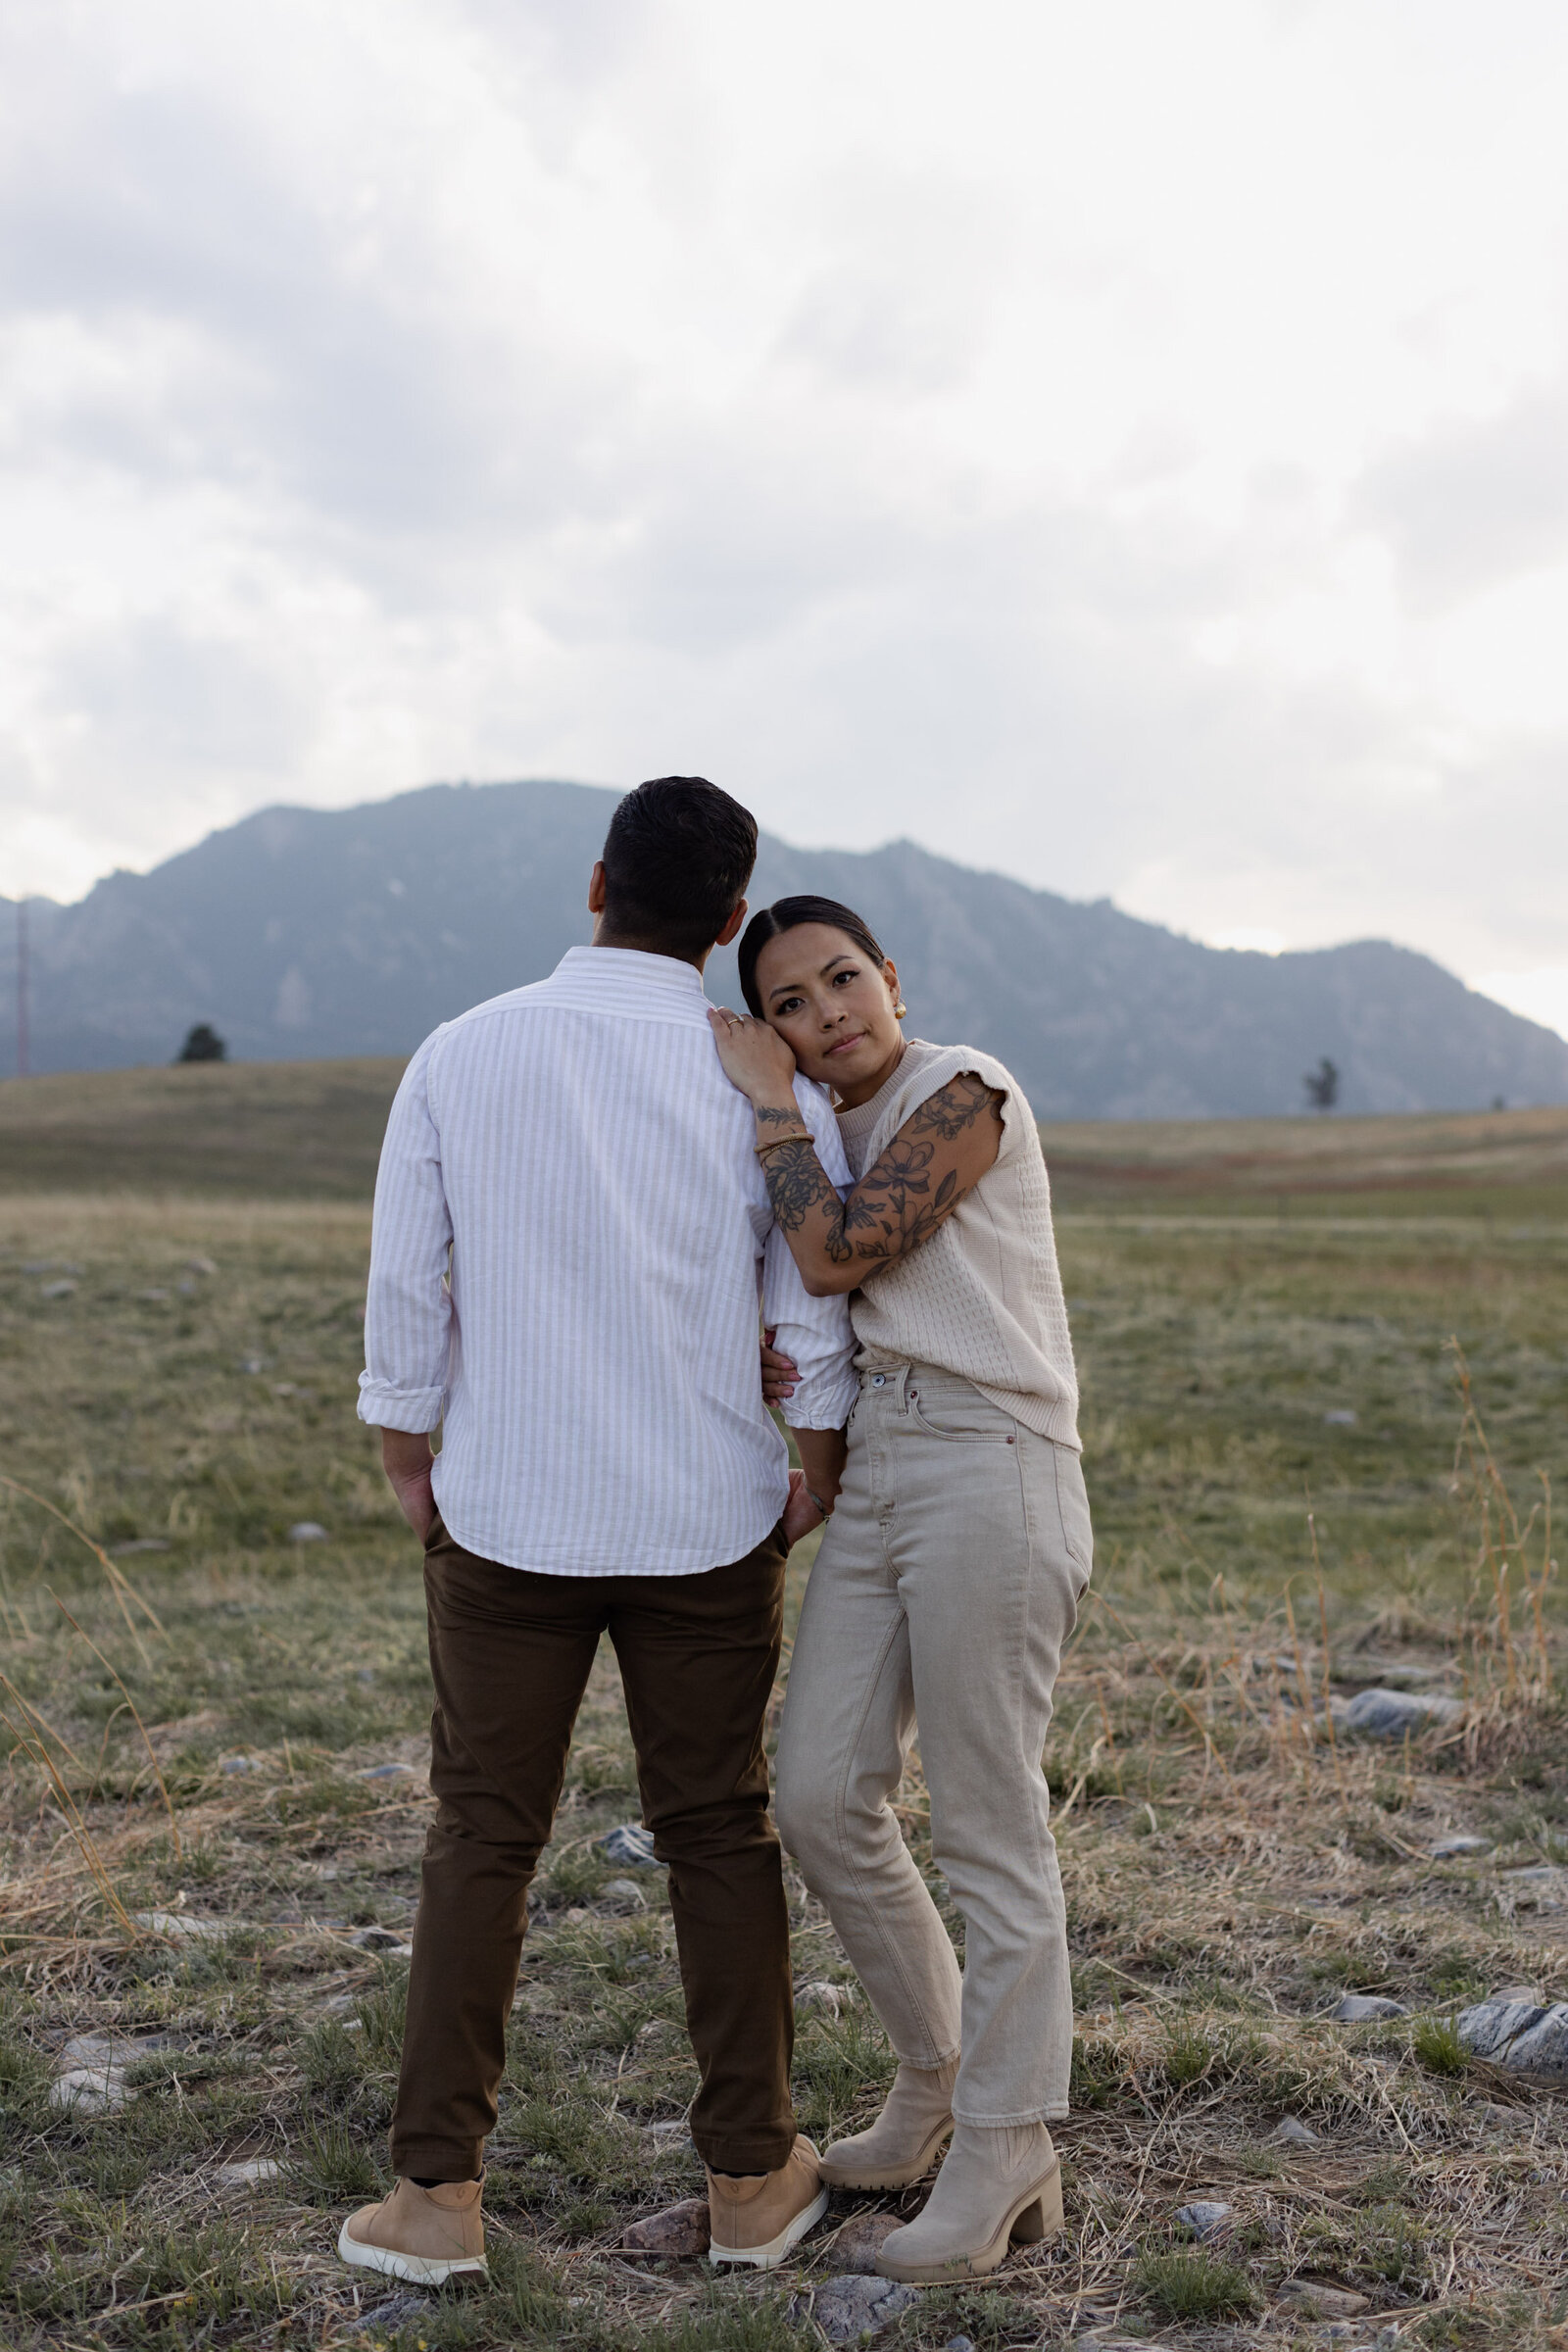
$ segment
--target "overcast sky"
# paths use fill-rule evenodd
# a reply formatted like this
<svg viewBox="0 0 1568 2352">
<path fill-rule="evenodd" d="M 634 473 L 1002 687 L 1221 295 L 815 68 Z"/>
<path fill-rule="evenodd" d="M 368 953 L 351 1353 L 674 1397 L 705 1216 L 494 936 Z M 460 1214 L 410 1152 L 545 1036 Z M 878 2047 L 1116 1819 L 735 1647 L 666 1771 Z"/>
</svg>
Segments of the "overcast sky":
<svg viewBox="0 0 1568 2352">
<path fill-rule="evenodd" d="M 141 867 L 268 801 L 340 805 L 441 779 L 710 773 L 790 841 L 869 846 L 897 836 L 1224 943 L 1309 946 L 1374 933 L 1419 947 L 1568 1031 L 1568 24 L 1559 0 L 793 0 L 788 10 L 695 0 L 8 0 L 0 24 L 0 889 L 75 896 L 115 863 Z"/>
</svg>

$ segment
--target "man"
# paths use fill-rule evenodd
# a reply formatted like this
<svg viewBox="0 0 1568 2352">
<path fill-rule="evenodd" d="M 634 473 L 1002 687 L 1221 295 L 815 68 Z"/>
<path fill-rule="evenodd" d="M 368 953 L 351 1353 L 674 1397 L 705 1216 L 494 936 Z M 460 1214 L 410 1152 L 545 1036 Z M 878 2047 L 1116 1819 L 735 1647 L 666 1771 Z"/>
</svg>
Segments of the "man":
<svg viewBox="0 0 1568 2352">
<path fill-rule="evenodd" d="M 710 952 L 739 932 L 758 838 L 751 814 L 703 778 L 647 782 L 619 803 L 589 889 L 593 946 L 570 950 L 550 979 L 494 1000 L 438 1030 L 414 1056 L 392 1109 L 376 1188 L 361 1417 L 381 1428 L 384 1468 L 426 1555 L 436 1818 L 425 1846 L 392 2148 L 395 2191 L 344 2223 L 338 2249 L 348 2261 L 425 2284 L 483 2267 L 481 2148 L 494 2124 L 531 1876 L 550 1835 L 577 1712 L 602 1631 L 615 1644 L 654 1851 L 667 1866 L 689 2028 L 702 2078 L 690 2123 L 710 2176 L 712 2260 L 770 2266 L 810 2228 L 826 2204 L 811 2144 L 797 2135 L 788 2083 L 793 2030 L 787 1918 L 762 1748 L 763 1716 L 778 1661 L 786 1552 L 836 1495 L 855 1380 L 845 1300 L 808 1298 L 768 1208 L 748 1102 L 722 1076 L 700 978 Z M 790 1413 L 805 1469 L 795 1474 L 761 1401 L 758 1352 L 759 1271 L 765 1318 L 802 1371 Z M 797 1094 L 829 1170 L 849 1182 L 827 1099 L 803 1080 Z"/>
</svg>

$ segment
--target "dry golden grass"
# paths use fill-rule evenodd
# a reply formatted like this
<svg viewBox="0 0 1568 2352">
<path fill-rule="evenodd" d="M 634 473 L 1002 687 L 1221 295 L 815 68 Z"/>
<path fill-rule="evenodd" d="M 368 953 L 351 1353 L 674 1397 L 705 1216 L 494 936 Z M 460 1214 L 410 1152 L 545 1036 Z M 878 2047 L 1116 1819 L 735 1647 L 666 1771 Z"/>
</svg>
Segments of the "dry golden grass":
<svg viewBox="0 0 1568 2352">
<path fill-rule="evenodd" d="M 1511 1868 L 1568 1860 L 1560 1589 L 1549 1584 L 1537 1470 L 1562 1471 L 1568 1229 L 1376 1220 L 1095 1216 L 1063 1224 L 1099 1534 L 1097 1592 L 1063 1671 L 1051 1752 L 1080 2009 L 1065 2239 L 1016 2257 L 985 2287 L 923 2297 L 892 2341 L 1049 2345 L 1091 2324 L 1192 2347 L 1323 2342 L 1293 2281 L 1362 2294 L 1370 2320 L 1416 2345 L 1541 2347 L 1564 2343 L 1568 2099 L 1452 2055 L 1444 2021 L 1477 1993 L 1518 1981 L 1568 1999 L 1568 1913 Z M 428 1696 L 417 1566 L 352 1412 L 368 1219 L 363 1204 L 19 1196 L 0 1204 L 0 1468 L 72 1519 L 125 1579 L 34 1500 L 0 1489 L 0 1704 L 12 1729 L 0 1813 L 0 2340 L 24 2346 L 323 2345 L 351 2339 L 362 2295 L 331 2253 L 337 2217 L 382 2174 L 405 1962 L 352 1938 L 408 1932 L 428 1797 L 421 1779 Z M 638 1910 L 613 1898 L 595 1838 L 637 1807 L 613 1663 L 600 1661 L 527 1946 L 491 2182 L 493 2287 L 411 2314 L 407 2343 L 780 2351 L 806 2337 L 782 2298 L 823 2277 L 822 2232 L 788 2277 L 709 2286 L 697 2265 L 638 2270 L 612 2251 L 623 2221 L 699 2184 L 678 2126 L 693 2085 L 660 1875 Z M 873 2111 L 891 2060 L 822 1915 L 795 1885 L 799 1980 L 845 1985 L 844 2014 L 803 2014 L 796 2091 L 806 2128 L 830 2134 Z M 1471 1703 L 1465 1724 L 1390 1749 L 1314 1733 L 1320 1694 L 1424 1667 Z M 93 2032 L 138 2041 L 129 2104 L 100 2119 L 48 2104 L 65 2039 Z M 1189 2259 L 1174 2210 L 1207 2192 L 1235 2209 L 1224 2243 Z M 1327 2016 L 1344 1989 L 1393 1993 L 1409 2016 L 1345 2029 Z M 1493 1459 L 1467 1423 L 1446 1334 L 1462 1334 Z M 1430 1845 L 1453 1828 L 1487 1835 L 1490 1854 L 1436 1863 Z M 220 1924 L 212 1940 L 137 1927 L 155 1909 Z M 911 1845 L 929 1858 L 918 1771 L 901 1800 Z M 261 2157 L 276 2178 L 223 2184 L 217 2166 Z M 1273 2136 L 1286 2114 L 1319 2134 L 1302 2146 Z"/>
</svg>

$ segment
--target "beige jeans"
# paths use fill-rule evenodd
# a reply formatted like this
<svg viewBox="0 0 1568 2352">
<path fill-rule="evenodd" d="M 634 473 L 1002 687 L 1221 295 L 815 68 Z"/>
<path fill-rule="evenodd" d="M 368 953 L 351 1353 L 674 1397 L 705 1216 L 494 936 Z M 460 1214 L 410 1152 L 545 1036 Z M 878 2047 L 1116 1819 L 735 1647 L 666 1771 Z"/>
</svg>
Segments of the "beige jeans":
<svg viewBox="0 0 1568 2352">
<path fill-rule="evenodd" d="M 793 1655 L 777 1763 L 775 1808 L 782 1838 L 831 1920 L 901 2059 L 926 2069 L 961 2053 L 954 2112 L 965 2124 L 996 2127 L 1061 2118 L 1067 2111 L 1072 2007 L 1063 1902 L 1042 1760 L 1059 1659 L 1091 1572 L 1091 1525 L 1079 1455 L 1028 1431 L 960 1379 L 917 1364 L 864 1373 L 851 1423 L 845 1485 L 811 1574 Z M 962 1979 L 950 1940 L 890 1808 L 916 1730 L 929 1796 L 933 1855 L 966 1923 Z"/>
</svg>

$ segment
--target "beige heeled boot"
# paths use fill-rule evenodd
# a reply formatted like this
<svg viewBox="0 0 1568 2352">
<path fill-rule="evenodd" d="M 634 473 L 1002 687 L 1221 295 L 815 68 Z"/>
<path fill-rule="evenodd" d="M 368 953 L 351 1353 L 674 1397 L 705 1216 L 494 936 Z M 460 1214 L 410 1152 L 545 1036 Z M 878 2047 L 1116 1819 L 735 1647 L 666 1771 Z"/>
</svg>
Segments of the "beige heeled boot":
<svg viewBox="0 0 1568 2352">
<path fill-rule="evenodd" d="M 874 2124 L 866 2131 L 832 2144 L 821 2159 L 821 2178 L 836 2189 L 891 2189 L 907 2187 L 924 2176 L 953 2131 L 952 2098 L 958 2069 L 956 2056 L 938 2069 L 917 2069 L 901 2061 L 884 2108 Z"/>
<path fill-rule="evenodd" d="M 1034 2243 L 1064 2227 L 1058 2159 L 1045 2125 L 986 2128 L 958 2124 L 929 2201 L 912 2223 L 891 2233 L 880 2248 L 876 2268 L 885 2277 L 911 2283 L 934 2283 L 986 2275 L 1001 2265 L 1011 2242 Z"/>
</svg>

